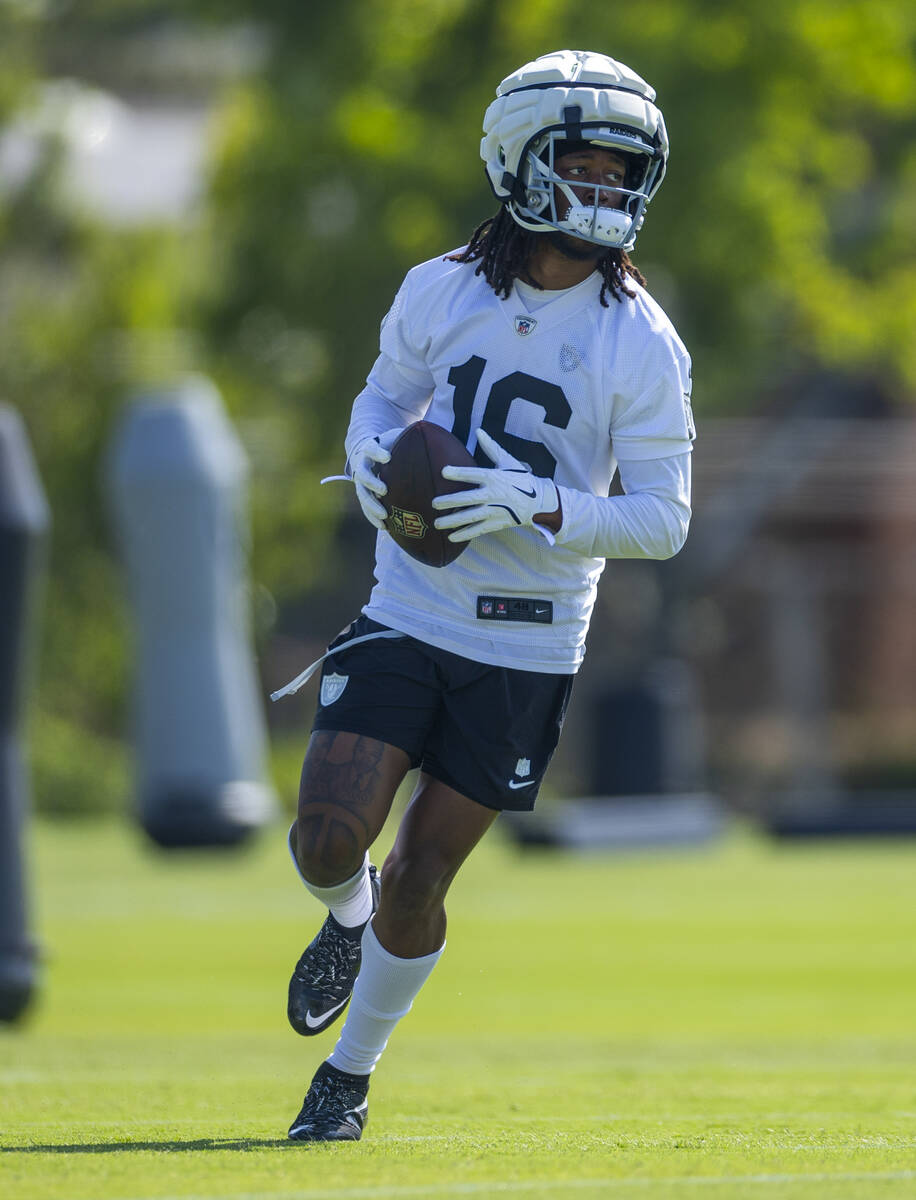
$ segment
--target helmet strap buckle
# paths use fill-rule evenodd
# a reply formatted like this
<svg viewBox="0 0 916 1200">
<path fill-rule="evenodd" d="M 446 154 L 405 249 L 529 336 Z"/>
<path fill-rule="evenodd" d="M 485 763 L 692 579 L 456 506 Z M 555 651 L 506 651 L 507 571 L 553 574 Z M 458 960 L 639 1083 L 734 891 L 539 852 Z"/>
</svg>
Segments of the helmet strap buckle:
<svg viewBox="0 0 916 1200">
<path fill-rule="evenodd" d="M 581 105 L 564 106 L 562 112 L 565 129 L 565 140 L 577 142 L 583 140 L 582 123 L 583 115 Z"/>
</svg>

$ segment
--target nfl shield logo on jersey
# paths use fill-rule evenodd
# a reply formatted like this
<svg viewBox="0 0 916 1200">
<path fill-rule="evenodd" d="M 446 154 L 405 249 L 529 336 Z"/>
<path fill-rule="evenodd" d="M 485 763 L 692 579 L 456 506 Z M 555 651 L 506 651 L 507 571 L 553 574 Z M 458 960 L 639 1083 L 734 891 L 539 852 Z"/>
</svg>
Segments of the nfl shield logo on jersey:
<svg viewBox="0 0 916 1200">
<path fill-rule="evenodd" d="M 334 703 L 342 694 L 349 680 L 349 676 L 345 676 L 334 673 L 330 673 L 322 679 L 320 693 L 320 704 L 326 707 Z"/>
<path fill-rule="evenodd" d="M 516 332 L 519 336 L 527 336 L 533 331 L 537 323 L 536 319 L 526 316 L 516 316 L 514 319 L 514 325 Z"/>
</svg>

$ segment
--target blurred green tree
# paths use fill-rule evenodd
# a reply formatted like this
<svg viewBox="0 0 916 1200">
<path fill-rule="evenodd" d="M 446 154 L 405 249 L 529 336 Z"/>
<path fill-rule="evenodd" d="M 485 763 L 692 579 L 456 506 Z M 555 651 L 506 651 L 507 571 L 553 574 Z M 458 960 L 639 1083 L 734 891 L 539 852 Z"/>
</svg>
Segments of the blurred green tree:
<svg viewBox="0 0 916 1200">
<path fill-rule="evenodd" d="M 905 0 L 652 1 L 641 6 L 584 6 L 568 0 L 542 0 L 519 7 L 475 0 L 343 0 L 304 14 L 296 4 L 266 4 L 259 11 L 272 30 L 274 51 L 264 73 L 230 96 L 214 161 L 210 232 L 214 268 L 203 327 L 240 406 L 270 416 L 285 502 L 260 529 L 261 550 L 277 537 L 269 574 L 282 594 L 301 588 L 301 550 L 310 523 L 326 521 L 327 507 L 308 482 L 339 449 L 349 406 L 374 358 L 377 326 L 408 266 L 458 245 L 494 207 L 478 156 L 481 119 L 498 80 L 530 57 L 561 45 L 601 49 L 630 63 L 654 84 L 668 120 L 673 150 L 668 177 L 650 212 L 635 255 L 694 353 L 697 413 L 745 411 L 828 368 L 869 376 L 892 400 L 908 400 L 916 387 L 916 253 L 916 117 L 916 9 Z"/>
<path fill-rule="evenodd" d="M 47 87 L 56 31 L 51 6 L 6 4 L 0 12 L 0 130 L 3 135 L 0 186 L 0 400 L 17 408 L 25 421 L 53 513 L 49 580 L 43 603 L 40 701 L 31 728 L 36 797 L 42 810 L 63 813 L 123 807 L 128 791 L 126 756 L 117 739 L 124 733 L 127 669 L 125 612 L 102 486 L 102 461 L 113 423 L 131 388 L 154 372 L 169 374 L 181 365 L 180 339 L 162 334 L 185 323 L 189 290 L 200 276 L 186 231 L 167 227 L 110 228 L 75 201 L 66 183 L 68 92 Z"/>
<path fill-rule="evenodd" d="M 656 86 L 673 144 L 668 177 L 648 215 L 635 257 L 694 354 L 697 415 L 751 410 L 826 370 L 867 377 L 894 404 L 911 400 L 916 386 L 916 8 L 905 0 L 653 0 L 638 6 L 585 6 L 569 0 L 531 0 L 523 6 L 485 0 L 339 0 L 335 5 L 263 0 L 255 12 L 247 0 L 93 0 L 81 5 L 0 5 L 0 125 L 34 96 L 36 80 L 68 74 L 117 88 L 148 84 L 144 55 L 118 53 L 137 33 L 187 30 L 254 23 L 268 48 L 262 67 L 227 91 L 217 126 L 205 212 L 178 228 L 109 229 L 75 209 L 60 188 L 60 142 L 50 134 L 30 175 L 0 194 L 0 396 L 22 409 L 56 515 L 42 690 L 48 745 L 61 719 L 101 740 L 124 730 L 125 632 L 99 481 L 100 459 L 118 409 L 135 383 L 191 366 L 215 377 L 253 457 L 254 573 L 284 607 L 310 587 L 343 500 L 316 481 L 339 465 L 348 409 L 376 353 L 378 325 L 407 267 L 458 245 L 494 207 L 478 156 L 481 118 L 499 79 L 528 59 L 560 46 L 596 48 L 626 61 Z M 179 91 L 203 85 L 209 65 L 158 54 L 158 69 L 173 69 Z"/>
</svg>

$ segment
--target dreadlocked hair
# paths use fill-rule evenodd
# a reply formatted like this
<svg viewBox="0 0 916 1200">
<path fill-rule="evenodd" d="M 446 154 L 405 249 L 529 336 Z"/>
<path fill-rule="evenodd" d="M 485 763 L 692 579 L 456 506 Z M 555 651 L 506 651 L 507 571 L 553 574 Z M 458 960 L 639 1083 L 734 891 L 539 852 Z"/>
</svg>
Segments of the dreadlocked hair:
<svg viewBox="0 0 916 1200">
<path fill-rule="evenodd" d="M 473 232 L 466 247 L 457 253 L 446 256 L 447 260 L 463 263 L 478 262 L 475 274 L 482 274 L 499 297 L 508 298 L 515 278 L 538 287 L 528 273 L 528 262 L 540 235 L 517 225 L 506 206 L 502 206 L 495 216 L 485 219 Z M 645 278 L 632 262 L 626 252 L 618 249 L 611 249 L 596 263 L 603 280 L 599 302 L 609 308 L 608 292 L 620 303 L 624 296 L 633 298 L 636 294 L 627 287 L 627 277 L 633 278 L 643 287 L 646 283 Z"/>
</svg>

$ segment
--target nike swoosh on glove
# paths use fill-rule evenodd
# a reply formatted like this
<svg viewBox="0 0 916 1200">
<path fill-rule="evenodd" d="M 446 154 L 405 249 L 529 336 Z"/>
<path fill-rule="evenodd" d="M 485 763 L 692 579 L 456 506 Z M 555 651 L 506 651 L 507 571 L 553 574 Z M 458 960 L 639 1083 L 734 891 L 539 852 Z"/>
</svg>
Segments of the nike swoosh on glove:
<svg viewBox="0 0 916 1200">
<path fill-rule="evenodd" d="M 398 427 L 364 439 L 354 448 L 349 461 L 349 472 L 355 486 L 357 498 L 363 513 L 368 521 L 379 530 L 383 530 L 388 513 L 379 498 L 387 494 L 387 487 L 377 475 L 377 467 L 390 461 L 390 449 L 404 429 Z"/>
<path fill-rule="evenodd" d="M 473 489 L 436 497 L 432 502 L 434 509 L 448 511 L 434 522 L 438 530 L 452 530 L 448 539 L 453 542 L 466 542 L 480 535 L 517 527 L 533 526 L 551 545 L 556 541 L 550 530 L 534 523 L 535 514 L 555 512 L 559 506 L 559 496 L 553 481 L 533 474 L 530 467 L 516 459 L 481 428 L 477 432 L 478 443 L 494 464 L 493 468 L 447 466 L 442 469 L 443 478 L 478 485 Z"/>
</svg>

